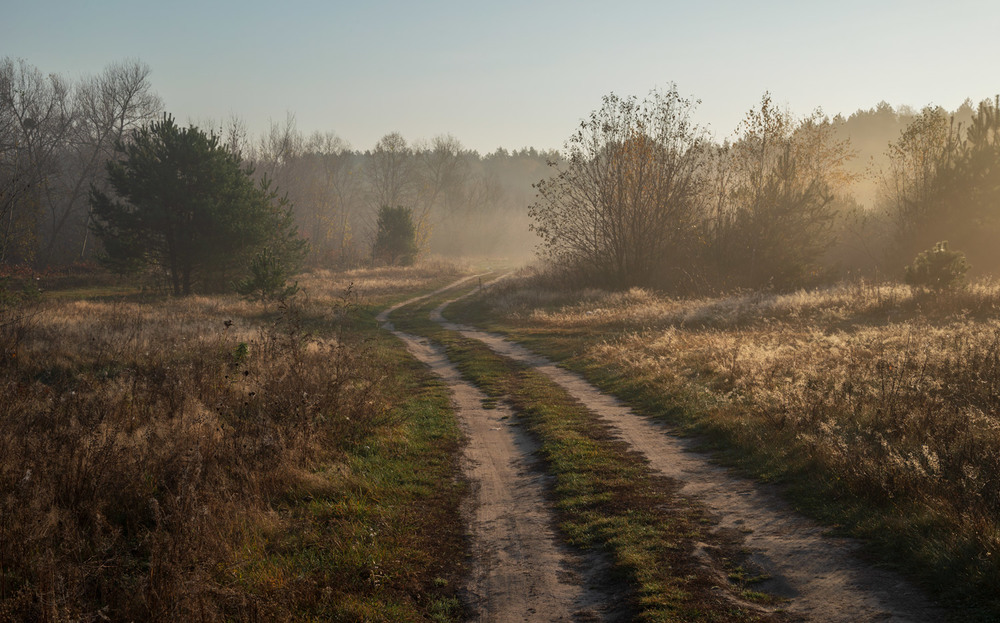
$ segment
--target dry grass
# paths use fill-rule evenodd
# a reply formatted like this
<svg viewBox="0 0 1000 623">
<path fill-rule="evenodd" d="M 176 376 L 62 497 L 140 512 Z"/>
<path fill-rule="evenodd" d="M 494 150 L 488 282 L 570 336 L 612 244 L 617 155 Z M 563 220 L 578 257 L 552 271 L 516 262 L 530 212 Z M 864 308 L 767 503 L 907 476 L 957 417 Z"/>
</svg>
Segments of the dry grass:
<svg viewBox="0 0 1000 623">
<path fill-rule="evenodd" d="M 963 292 L 938 298 L 912 294 L 906 286 L 857 283 L 816 291 L 783 295 L 749 294 L 722 299 L 674 300 L 647 291 L 562 293 L 535 290 L 522 284 L 499 290 L 490 304 L 506 315 L 508 325 L 526 324 L 531 334 L 571 336 L 583 363 L 626 382 L 648 405 L 670 406 L 652 396 L 686 396 L 685 421 L 741 450 L 742 462 L 766 477 L 789 480 L 801 489 L 813 488 L 819 499 L 808 502 L 815 512 L 838 521 L 852 516 L 857 532 L 874 537 L 917 575 L 932 579 L 949 599 L 972 599 L 1000 611 L 995 597 L 1000 591 L 1000 286 L 986 281 Z M 845 512 L 853 504 L 866 508 Z"/>
<path fill-rule="evenodd" d="M 0 621 L 173 620 L 280 620 L 300 617 L 302 602 L 312 607 L 337 592 L 302 596 L 313 589 L 268 560 L 293 519 L 281 511 L 291 497 L 308 501 L 331 493 L 342 479 L 353 487 L 369 485 L 350 474 L 348 450 L 392 422 L 391 402 L 395 397 L 393 364 L 351 330 L 351 304 L 339 298 L 342 284 L 353 281 L 380 293 L 421 286 L 439 267 L 308 277 L 311 296 L 289 307 L 267 308 L 230 297 L 195 297 L 142 302 L 49 301 L 0 306 Z"/>
<path fill-rule="evenodd" d="M 318 270 L 302 276 L 299 282 L 311 299 L 326 302 L 336 302 L 346 288 L 351 287 L 357 295 L 368 301 L 380 301 L 398 299 L 400 294 L 417 291 L 431 283 L 455 278 L 463 273 L 463 269 L 454 263 L 441 260 L 429 260 L 409 267 L 389 266 L 339 271 Z"/>
</svg>

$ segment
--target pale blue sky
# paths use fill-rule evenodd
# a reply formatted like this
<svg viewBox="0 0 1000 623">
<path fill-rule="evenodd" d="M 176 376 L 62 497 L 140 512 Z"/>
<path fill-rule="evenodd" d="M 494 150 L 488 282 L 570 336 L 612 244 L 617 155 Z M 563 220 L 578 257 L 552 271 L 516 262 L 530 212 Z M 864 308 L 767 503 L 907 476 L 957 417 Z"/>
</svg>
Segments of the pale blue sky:
<svg viewBox="0 0 1000 623">
<path fill-rule="evenodd" d="M 135 57 L 151 65 L 153 85 L 172 114 L 182 121 L 242 116 L 255 134 L 292 111 L 302 132 L 333 130 L 357 149 L 368 149 L 385 133 L 399 130 L 408 141 L 450 132 L 468 147 L 487 153 L 499 146 L 558 148 L 605 93 L 639 94 L 675 81 L 681 93 L 701 100 L 696 119 L 720 138 L 728 135 L 765 90 L 799 116 L 819 107 L 831 115 L 874 106 L 881 100 L 918 107 L 932 103 L 955 109 L 967 96 L 977 101 L 1000 92 L 996 26 L 1000 21 L 1000 3 L 983 1 L 920 2 L 916 1 L 764 2 L 542 1 L 262 2 L 75 0 L 0 0 L 0 56 L 23 58 L 43 71 L 74 78 L 99 72 L 107 63 Z"/>
</svg>

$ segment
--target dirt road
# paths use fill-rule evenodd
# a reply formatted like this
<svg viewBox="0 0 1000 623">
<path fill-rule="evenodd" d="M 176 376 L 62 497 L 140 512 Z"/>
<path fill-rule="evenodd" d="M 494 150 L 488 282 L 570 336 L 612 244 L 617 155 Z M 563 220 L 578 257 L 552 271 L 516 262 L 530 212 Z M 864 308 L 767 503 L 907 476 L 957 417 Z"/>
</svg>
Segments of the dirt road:
<svg viewBox="0 0 1000 623">
<path fill-rule="evenodd" d="M 872 621 L 927 622 L 944 620 L 944 614 L 898 575 L 862 562 L 854 555 L 859 545 L 851 540 L 825 537 L 821 526 L 796 514 L 767 487 L 729 474 L 726 470 L 711 464 L 707 456 L 690 451 L 688 442 L 671 435 L 666 427 L 636 415 L 614 398 L 602 393 L 578 375 L 565 370 L 498 335 L 447 322 L 440 315 L 450 301 L 432 312 L 432 319 L 449 329 L 483 342 L 496 353 L 527 364 L 550 378 L 612 426 L 619 436 L 648 459 L 654 469 L 683 483 L 682 494 L 695 497 L 715 514 L 719 523 L 717 529 L 743 535 L 757 573 L 771 577 L 759 589 L 787 598 L 780 608 L 809 621 L 854 623 Z"/>
<path fill-rule="evenodd" d="M 464 592 L 475 621 L 503 623 L 527 621 L 602 621 L 611 599 L 599 586 L 601 579 L 596 573 L 602 566 L 593 560 L 582 560 L 560 544 L 554 529 L 553 511 L 544 494 L 544 474 L 533 464 L 534 444 L 522 431 L 511 425 L 510 413 L 505 407 L 483 408 L 488 396 L 463 379 L 441 350 L 429 344 L 427 340 L 398 331 L 387 320 L 390 313 L 400 307 L 416 302 L 433 294 L 407 301 L 383 312 L 378 317 L 379 322 L 403 341 L 409 351 L 444 381 L 451 390 L 456 414 L 467 440 L 463 459 L 465 475 L 473 485 L 473 494 L 467 509 L 472 543 L 471 574 Z M 441 291 L 458 285 L 471 277 L 456 282 Z"/>
</svg>

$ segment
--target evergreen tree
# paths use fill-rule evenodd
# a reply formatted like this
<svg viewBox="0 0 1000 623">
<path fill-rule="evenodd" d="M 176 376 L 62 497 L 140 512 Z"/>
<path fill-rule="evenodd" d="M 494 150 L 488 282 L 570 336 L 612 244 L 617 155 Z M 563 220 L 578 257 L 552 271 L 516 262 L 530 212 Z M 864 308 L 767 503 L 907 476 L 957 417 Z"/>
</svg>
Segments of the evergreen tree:
<svg viewBox="0 0 1000 623">
<path fill-rule="evenodd" d="M 251 168 L 243 166 L 239 157 L 226 150 L 215 135 L 207 135 L 196 127 L 180 128 L 167 114 L 162 119 L 133 132 L 127 142 L 119 141 L 115 149 L 120 157 L 107 163 L 108 180 L 115 195 L 92 188 L 90 198 L 94 214 L 93 231 L 103 240 L 105 265 L 122 272 L 148 265 L 158 266 L 168 274 L 175 295 L 190 294 L 195 283 L 219 284 L 245 273 L 252 257 L 265 247 L 280 261 L 293 268 L 303 260 L 307 245 L 297 234 L 289 205 L 274 192 L 266 179 L 258 184 L 253 181 Z"/>
<path fill-rule="evenodd" d="M 237 293 L 252 300 L 283 300 L 292 296 L 300 291 L 297 281 L 290 285 L 288 283 L 290 275 L 287 266 L 266 246 L 253 259 L 250 264 L 249 273 L 245 278 L 234 283 L 234 288 Z"/>
<path fill-rule="evenodd" d="M 411 208 L 400 206 L 393 207 L 387 206 L 381 206 L 378 215 L 376 237 L 373 249 L 373 254 L 376 259 L 392 264 L 410 265 L 415 261 L 418 249 L 416 238 L 416 229 Z"/>
</svg>

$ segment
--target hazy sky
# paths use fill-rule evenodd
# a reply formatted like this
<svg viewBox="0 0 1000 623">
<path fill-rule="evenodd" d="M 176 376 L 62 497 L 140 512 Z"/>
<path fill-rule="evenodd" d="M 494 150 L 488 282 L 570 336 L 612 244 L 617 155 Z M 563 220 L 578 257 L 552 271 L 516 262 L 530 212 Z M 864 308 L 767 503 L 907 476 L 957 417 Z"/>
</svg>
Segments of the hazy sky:
<svg viewBox="0 0 1000 623">
<path fill-rule="evenodd" d="M 461 1 L 243 2 L 106 0 L 1 0 L 0 56 L 23 58 L 41 70 L 72 78 L 100 72 L 107 63 L 135 57 L 151 65 L 151 82 L 171 113 L 183 122 L 242 116 L 254 134 L 293 113 L 302 132 L 333 130 L 357 149 L 370 148 L 383 134 L 399 130 L 408 141 L 450 132 L 467 147 L 487 152 L 499 147 L 558 148 L 605 93 L 639 94 L 675 81 L 681 93 L 701 100 L 697 119 L 719 138 L 727 136 L 766 90 L 798 116 L 820 107 L 830 115 L 874 106 L 881 100 L 920 107 L 931 102 L 955 109 L 967 96 L 975 101 L 1000 93 L 996 28 L 1000 20 L 1000 2 L 961 0 L 942 2 L 858 0 L 773 2 L 729 1 Z"/>
</svg>

